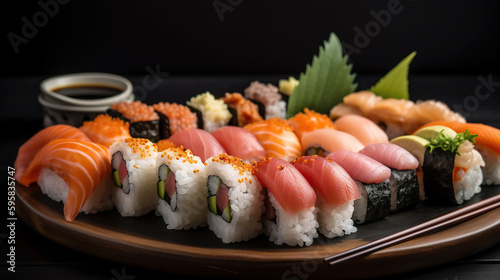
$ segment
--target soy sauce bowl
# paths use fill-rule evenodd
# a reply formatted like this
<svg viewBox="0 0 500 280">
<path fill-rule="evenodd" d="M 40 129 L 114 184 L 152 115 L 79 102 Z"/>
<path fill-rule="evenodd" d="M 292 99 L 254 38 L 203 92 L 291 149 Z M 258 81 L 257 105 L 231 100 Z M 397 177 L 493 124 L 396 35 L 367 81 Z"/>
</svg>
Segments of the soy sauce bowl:
<svg viewBox="0 0 500 280">
<path fill-rule="evenodd" d="M 133 93 L 132 83 L 127 79 L 121 76 L 107 73 L 77 73 L 73 74 L 69 74 L 52 77 L 43 81 L 40 85 L 41 91 L 45 98 L 45 100 L 62 105 L 83 106 L 108 106 L 117 102 L 129 100 Z"/>
</svg>

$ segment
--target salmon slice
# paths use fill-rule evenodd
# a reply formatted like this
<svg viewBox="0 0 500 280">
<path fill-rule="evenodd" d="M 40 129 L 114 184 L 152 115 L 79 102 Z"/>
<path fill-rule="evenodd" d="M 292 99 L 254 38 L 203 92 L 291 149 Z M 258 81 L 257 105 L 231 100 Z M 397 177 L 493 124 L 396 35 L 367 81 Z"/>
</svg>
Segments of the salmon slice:
<svg viewBox="0 0 500 280">
<path fill-rule="evenodd" d="M 203 162 L 204 162 L 209 158 L 226 152 L 222 145 L 217 141 L 217 139 L 208 132 L 204 130 L 195 128 L 178 131 L 167 140 L 172 142 L 178 146 L 182 146 L 190 150 L 195 155 L 200 157 Z"/>
<path fill-rule="evenodd" d="M 92 140 L 88 137 L 81 131 L 77 128 L 69 125 L 60 124 L 47 127 L 41 130 L 34 135 L 19 148 L 17 156 L 14 165 L 16 171 L 15 175 L 15 179 L 18 180 L 22 177 L 26 169 L 32 160 L 36 153 L 50 141 L 56 139 L 78 139 L 82 140 L 91 141 Z"/>
<path fill-rule="evenodd" d="M 313 189 L 305 177 L 289 162 L 285 160 L 276 158 L 264 158 L 256 164 L 256 175 L 261 185 L 273 194 L 275 198 L 284 210 L 289 214 L 293 215 L 303 210 L 308 209 L 314 206 L 316 201 L 316 195 Z"/>
<path fill-rule="evenodd" d="M 364 145 L 368 145 L 376 143 L 388 143 L 389 141 L 387 134 L 375 123 L 369 119 L 365 117 L 356 115 L 347 115 L 337 119 L 334 123 L 338 130 L 348 133 L 354 136 Z"/>
<path fill-rule="evenodd" d="M 334 129 L 325 128 L 323 129 L 319 129 L 304 133 L 301 139 L 301 143 L 304 155 L 306 155 L 306 152 L 309 148 L 318 147 L 325 151 L 324 152 L 325 155 L 332 152 L 336 151 L 345 150 L 350 151 L 357 152 L 365 147 L 357 138 L 350 134 L 345 132 Z"/>
<path fill-rule="evenodd" d="M 386 166 L 379 162 L 363 154 L 349 151 L 337 151 L 329 154 L 326 158 L 332 160 L 338 164 L 346 170 L 352 178 L 361 182 L 369 184 L 372 183 L 379 183 L 384 181 L 390 178 L 391 174 L 391 170 Z"/>
<path fill-rule="evenodd" d="M 314 189 L 320 193 L 326 203 L 335 207 L 339 206 L 349 201 L 357 200 L 361 196 L 358 188 L 355 182 L 345 170 L 339 165 L 331 160 L 326 159 L 318 156 L 304 156 L 297 159 L 292 162 L 293 166 L 297 168 L 308 181 Z"/>
<path fill-rule="evenodd" d="M 53 171 L 66 182 L 69 188 L 69 192 L 64 205 L 64 216 L 66 221 L 73 221 L 79 212 L 83 207 L 91 194 L 100 183 L 102 179 L 110 174 L 110 162 L 109 149 L 99 144 L 88 141 L 75 139 L 57 139 L 51 141 L 38 151 L 26 170 L 24 174 L 19 180 L 20 183 L 26 186 L 38 180 L 42 169 L 47 168 Z"/>
<path fill-rule="evenodd" d="M 299 140 L 293 131 L 293 129 L 286 120 L 275 117 L 270 119 L 257 122 L 247 125 L 244 128 L 251 132 L 257 139 L 266 152 L 266 157 L 273 157 L 290 161 L 302 155 L 302 148 Z"/>
<path fill-rule="evenodd" d="M 389 143 L 379 143 L 366 146 L 366 147 L 359 151 L 359 153 L 363 154 L 385 165 L 398 170 L 405 170 L 414 169 L 418 168 L 419 164 L 418 159 L 405 149 L 395 144 Z"/>
<path fill-rule="evenodd" d="M 258 161 L 265 157 L 266 152 L 255 136 L 249 131 L 241 127 L 231 126 L 225 126 L 227 127 L 222 127 L 212 132 L 211 133 L 223 147 L 229 155 L 237 157 L 242 159 L 248 163 L 253 163 L 251 162 Z"/>
</svg>

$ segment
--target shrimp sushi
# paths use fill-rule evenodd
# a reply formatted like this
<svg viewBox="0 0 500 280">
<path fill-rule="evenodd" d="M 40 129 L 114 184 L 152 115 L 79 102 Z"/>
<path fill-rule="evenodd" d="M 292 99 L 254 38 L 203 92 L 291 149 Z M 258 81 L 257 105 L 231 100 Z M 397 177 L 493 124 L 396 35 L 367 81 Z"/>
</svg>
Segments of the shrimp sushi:
<svg viewBox="0 0 500 280">
<path fill-rule="evenodd" d="M 232 112 L 233 118 L 237 118 L 233 121 L 233 125 L 242 127 L 248 124 L 264 120 L 263 118 L 259 113 L 259 109 L 257 105 L 249 100 L 245 98 L 239 93 L 226 93 L 224 97 L 220 98 L 229 106 L 230 111 L 235 110 Z"/>
<path fill-rule="evenodd" d="M 337 129 L 344 132 L 348 133 L 354 136 L 364 145 L 368 145 L 378 143 L 388 143 L 389 141 L 387 134 L 375 123 L 368 118 L 356 115 L 347 115 L 337 119 L 334 123 Z"/>
<path fill-rule="evenodd" d="M 153 108 L 158 115 L 160 124 L 159 125 L 160 139 L 167 139 L 178 131 L 187 129 L 196 128 L 198 127 L 198 122 L 197 115 L 190 110 L 190 108 L 184 105 L 180 104 L 163 102 L 160 102 L 152 105 Z"/>
<path fill-rule="evenodd" d="M 112 117 L 106 114 L 102 114 L 97 116 L 94 120 L 90 121 L 85 121 L 79 129 L 85 133 L 92 141 L 103 145 L 109 148 L 116 141 L 128 138 L 132 138 L 129 132 L 129 124 L 121 119 Z"/>
<path fill-rule="evenodd" d="M 36 154 L 19 181 L 22 184 L 27 186 L 33 182 L 37 182 L 42 192 L 55 201 L 62 201 L 64 205 L 64 217 L 66 221 L 73 221 L 79 212 L 92 213 L 111 209 L 113 205 L 111 201 L 111 188 L 109 174 L 110 167 L 109 154 L 109 149 L 99 144 L 84 140 L 76 139 L 55 139 L 44 145 Z"/>
<path fill-rule="evenodd" d="M 76 139 L 88 141 L 93 141 L 78 128 L 65 124 L 60 124 L 47 127 L 39 131 L 18 148 L 18 153 L 15 160 L 14 165 L 16 172 L 14 177 L 17 181 L 22 177 L 26 169 L 32 160 L 36 153 L 52 140 L 59 139 Z"/>
<path fill-rule="evenodd" d="M 326 128 L 330 128 L 334 129 L 336 128 L 333 122 L 327 115 L 318 113 L 314 111 L 304 107 L 304 113 L 300 112 L 294 116 L 288 119 L 289 124 L 293 127 L 293 131 L 300 140 L 304 132 L 309 132 L 318 129 Z"/>
<path fill-rule="evenodd" d="M 262 187 L 258 180 L 253 174 L 253 166 L 243 162 L 238 158 L 230 156 L 226 154 L 223 154 L 209 158 L 206 162 L 205 173 L 207 177 L 208 198 L 207 196 L 208 211 L 207 222 L 210 230 L 225 243 L 246 241 L 256 237 L 262 233 L 263 228 L 261 220 L 263 205 Z"/>
<path fill-rule="evenodd" d="M 432 100 L 428 100 L 424 101 L 417 101 L 414 106 L 410 107 L 407 111 L 405 115 L 404 128 L 406 134 L 410 134 L 425 124 L 435 121 L 454 121 L 464 123 L 466 122 L 465 118 L 460 114 L 451 110 L 446 104 L 440 101 Z"/>
<path fill-rule="evenodd" d="M 500 129 L 488 125 L 477 123 L 465 123 L 457 121 L 437 121 L 426 124 L 419 129 L 429 126 L 439 125 L 451 128 L 457 133 L 462 133 L 467 130 L 472 134 L 477 135 L 474 147 L 481 155 L 486 165 L 481 167 L 483 174 L 483 184 L 488 185 L 500 185 Z"/>
<path fill-rule="evenodd" d="M 166 224 L 168 229 L 195 229 L 202 226 L 206 226 L 208 208 L 207 205 L 207 192 L 205 170 L 205 166 L 199 157 L 193 155 L 191 151 L 184 148 L 179 147 L 177 148 L 169 148 L 158 154 L 157 159 L 157 203 L 156 214 L 162 216 Z"/>
<path fill-rule="evenodd" d="M 360 153 L 349 151 L 337 151 L 329 154 L 326 158 L 334 161 L 347 171 L 347 172 L 355 181 L 358 187 L 361 197 L 354 202 L 354 210 L 352 219 L 357 223 L 362 224 L 377 220 L 385 217 L 390 213 L 391 201 L 391 191 L 390 180 L 391 172 L 389 168 L 381 163 L 371 158 Z"/>
<path fill-rule="evenodd" d="M 107 112 L 110 116 L 121 118 L 130 124 L 129 128 L 130 134 L 133 138 L 144 138 L 156 143 L 160 138 L 159 122 L 160 123 L 158 114 L 155 112 L 153 107 L 143 103 L 140 101 L 129 102 L 123 101 L 111 105 Z"/>
<path fill-rule="evenodd" d="M 293 131 L 293 129 L 286 120 L 274 117 L 276 118 L 269 119 L 247 125 L 244 128 L 251 132 L 255 136 L 266 152 L 266 157 L 274 157 L 290 161 L 302 155 L 302 149 L 300 141 Z"/>
<path fill-rule="evenodd" d="M 216 138 L 206 131 L 198 128 L 182 130 L 171 136 L 168 140 L 178 146 L 182 146 L 190 150 L 195 155 L 201 158 L 202 161 L 206 161 L 210 157 L 218 155 L 226 152 L 223 146 L 218 142 Z"/>
<path fill-rule="evenodd" d="M 258 161 L 265 156 L 266 152 L 255 136 L 249 131 L 245 129 L 240 127 L 230 126 L 225 126 L 227 127 L 222 127 L 210 133 L 217 139 L 217 141 L 221 144 L 228 154 L 242 159 L 248 163 L 253 163 L 254 161 Z"/>
<path fill-rule="evenodd" d="M 122 217 L 140 216 L 148 213 L 156 208 L 157 196 L 156 192 L 157 174 L 156 162 L 157 154 L 157 150 L 156 145 L 147 139 L 139 138 L 130 138 L 114 142 L 110 148 L 112 176 L 115 186 L 113 193 L 113 202 Z"/>
<path fill-rule="evenodd" d="M 354 201 L 361 197 L 356 183 L 344 169 L 334 162 L 318 156 L 304 156 L 296 159 L 291 163 L 296 167 L 316 191 L 316 206 L 318 213 L 319 232 L 329 238 L 339 237 L 353 233 L 357 231 L 351 218 L 354 210 Z"/>
<path fill-rule="evenodd" d="M 281 93 L 280 95 L 277 87 L 269 83 L 265 84 L 258 81 L 253 81 L 244 91 L 244 96 L 248 99 L 257 104 L 261 107 L 263 112 L 264 112 L 262 117 L 267 120 L 273 118 L 277 117 L 282 119 L 286 119 L 286 102 L 282 98 Z"/>
<path fill-rule="evenodd" d="M 266 157 L 255 164 L 257 178 L 266 190 L 264 199 L 265 211 L 263 215 L 264 233 L 268 236 L 270 241 L 278 245 L 285 244 L 292 246 L 309 246 L 318 235 L 317 229 L 319 225 L 316 219 L 316 195 L 314 190 L 305 177 L 289 162 L 282 159 Z"/>
<path fill-rule="evenodd" d="M 357 152 L 365 147 L 356 137 L 348 133 L 339 130 L 328 128 L 323 128 L 304 133 L 301 139 L 302 153 L 305 155 L 316 155 L 325 156 L 332 152 L 343 150 Z"/>
<path fill-rule="evenodd" d="M 232 117 L 232 115 L 229 110 L 227 105 L 223 100 L 217 99 L 209 92 L 204 92 L 206 93 L 199 94 L 191 98 L 187 103 L 188 107 L 194 112 L 196 113 L 201 122 L 198 122 L 198 128 L 210 132 L 220 127 L 227 126 Z"/>
<path fill-rule="evenodd" d="M 387 166 L 391 169 L 391 175 L 390 179 L 391 189 L 391 212 L 397 212 L 414 207 L 418 203 L 420 191 L 417 174 L 417 170 L 420 166 L 418 159 L 405 149 L 395 144 L 389 143 L 379 143 L 369 145 L 358 152 L 370 157 Z"/>
</svg>

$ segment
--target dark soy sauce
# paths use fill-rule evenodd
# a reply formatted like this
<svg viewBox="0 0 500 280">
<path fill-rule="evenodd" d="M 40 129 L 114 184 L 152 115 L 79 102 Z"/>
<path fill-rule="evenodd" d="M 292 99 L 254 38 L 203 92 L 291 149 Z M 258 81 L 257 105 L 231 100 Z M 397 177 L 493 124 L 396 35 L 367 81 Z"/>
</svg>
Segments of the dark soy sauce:
<svg viewBox="0 0 500 280">
<path fill-rule="evenodd" d="M 105 98 L 120 94 L 124 89 L 120 88 L 107 85 L 99 85 L 73 85 L 55 88 L 52 91 L 60 94 L 66 96 L 78 99 L 87 99 L 85 100 L 94 99 Z"/>
</svg>

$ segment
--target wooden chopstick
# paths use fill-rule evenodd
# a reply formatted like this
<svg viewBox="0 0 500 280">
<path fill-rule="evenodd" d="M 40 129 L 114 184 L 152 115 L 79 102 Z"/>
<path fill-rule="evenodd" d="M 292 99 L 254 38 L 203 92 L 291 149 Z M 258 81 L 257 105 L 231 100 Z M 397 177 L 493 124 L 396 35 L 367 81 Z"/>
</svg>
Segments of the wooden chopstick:
<svg viewBox="0 0 500 280">
<path fill-rule="evenodd" d="M 354 248 L 332 256 L 327 257 L 323 260 L 331 265 L 332 265 L 357 257 L 371 253 L 412 239 L 420 236 L 440 230 L 473 218 L 490 211 L 500 206 L 500 194 L 484 200 L 465 207 L 423 223 L 402 231 L 379 239 Z"/>
</svg>

